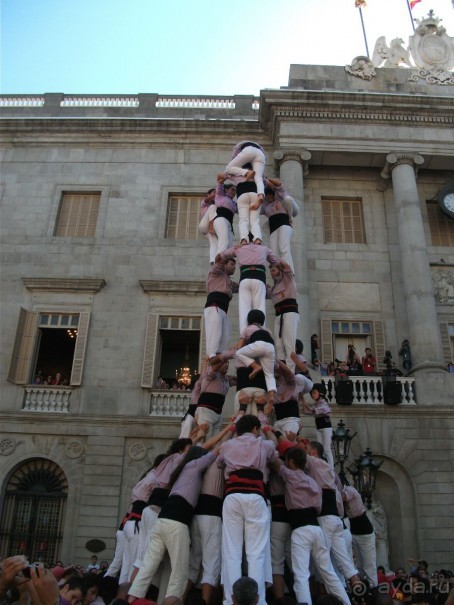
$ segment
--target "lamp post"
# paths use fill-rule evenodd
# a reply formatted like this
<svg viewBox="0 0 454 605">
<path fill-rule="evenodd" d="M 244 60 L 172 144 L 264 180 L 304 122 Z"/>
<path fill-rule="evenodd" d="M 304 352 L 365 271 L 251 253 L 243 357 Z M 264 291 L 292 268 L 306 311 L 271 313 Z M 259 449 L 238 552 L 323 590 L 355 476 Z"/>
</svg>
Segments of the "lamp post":
<svg viewBox="0 0 454 605">
<path fill-rule="evenodd" d="M 336 463 L 340 465 L 339 477 L 343 485 L 349 485 L 347 478 L 344 471 L 344 464 L 348 458 L 351 441 L 357 434 L 350 435 L 350 429 L 346 428 L 342 418 L 338 423 L 336 430 L 333 433 L 332 438 L 334 447 Z"/>
<path fill-rule="evenodd" d="M 373 457 L 372 451 L 368 447 L 362 456 L 355 460 L 355 468 L 349 469 L 353 476 L 356 488 L 366 503 L 368 509 L 370 510 L 372 506 L 372 497 L 375 490 L 377 473 L 383 462 L 377 462 Z"/>
</svg>

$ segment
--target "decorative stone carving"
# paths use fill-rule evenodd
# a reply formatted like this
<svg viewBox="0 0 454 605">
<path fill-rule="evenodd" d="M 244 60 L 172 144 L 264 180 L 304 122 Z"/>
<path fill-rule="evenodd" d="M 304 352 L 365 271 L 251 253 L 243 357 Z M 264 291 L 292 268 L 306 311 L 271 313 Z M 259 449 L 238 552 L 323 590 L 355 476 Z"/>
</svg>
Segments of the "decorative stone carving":
<svg viewBox="0 0 454 605">
<path fill-rule="evenodd" d="M 454 73 L 450 72 L 444 70 L 439 68 L 434 67 L 429 70 L 424 69 L 419 71 L 408 78 L 408 81 L 416 82 L 420 79 L 424 79 L 427 83 L 431 84 L 446 85 L 454 85 Z"/>
<path fill-rule="evenodd" d="M 147 455 L 147 450 L 143 444 L 139 443 L 135 443 L 129 447 L 129 455 L 131 459 L 135 461 L 139 461 L 146 457 L 146 453 Z"/>
<path fill-rule="evenodd" d="M 424 158 L 420 154 L 416 153 L 410 153 L 406 152 L 398 153 L 393 152 L 386 156 L 386 162 L 384 167 L 381 173 L 381 177 L 385 179 L 389 179 L 391 177 L 391 173 L 394 168 L 402 164 L 407 164 L 413 166 L 415 169 L 415 174 L 417 175 L 418 166 L 424 163 Z"/>
<path fill-rule="evenodd" d="M 364 80 L 371 80 L 376 74 L 372 61 L 366 56 L 356 56 L 352 61 L 351 65 L 345 65 L 345 71 L 350 74 L 354 76 L 362 78 Z"/>
<path fill-rule="evenodd" d="M 415 20 L 418 25 L 414 35 L 409 37 L 409 48 L 413 59 L 416 65 L 422 70 L 431 70 L 434 68 L 443 72 L 444 70 L 449 71 L 454 67 L 454 38 L 447 35 L 445 28 L 439 25 L 442 19 L 435 17 L 433 10 L 430 10 L 427 17 L 421 20 Z"/>
<path fill-rule="evenodd" d="M 64 444 L 66 454 L 69 458 L 74 459 L 78 459 L 83 455 L 84 451 L 84 445 L 80 441 L 76 440 L 71 440 Z"/>
<path fill-rule="evenodd" d="M 303 168 L 303 172 L 304 176 L 308 176 L 308 163 L 312 156 L 312 155 L 308 150 L 302 149 L 289 149 L 287 150 L 276 150 L 273 155 L 274 161 L 274 166 L 276 175 L 279 175 L 279 169 L 281 164 L 286 161 L 295 161 L 300 162 Z"/>
<path fill-rule="evenodd" d="M 432 269 L 432 279 L 435 299 L 437 303 L 441 304 L 454 305 L 454 269 Z"/>
<path fill-rule="evenodd" d="M 387 45 L 385 36 L 382 36 L 376 41 L 372 57 L 372 64 L 376 67 L 380 67 L 381 64 L 384 63 L 383 67 L 388 68 L 395 68 L 405 64 L 410 67 L 412 67 L 408 51 L 403 47 L 404 41 L 400 38 L 396 38 L 392 40 L 389 47 Z"/>
<path fill-rule="evenodd" d="M 23 441 L 16 441 L 15 439 L 5 438 L 0 443 L 0 455 L 6 456 L 10 455 L 16 450 L 17 446 L 23 443 Z"/>
</svg>

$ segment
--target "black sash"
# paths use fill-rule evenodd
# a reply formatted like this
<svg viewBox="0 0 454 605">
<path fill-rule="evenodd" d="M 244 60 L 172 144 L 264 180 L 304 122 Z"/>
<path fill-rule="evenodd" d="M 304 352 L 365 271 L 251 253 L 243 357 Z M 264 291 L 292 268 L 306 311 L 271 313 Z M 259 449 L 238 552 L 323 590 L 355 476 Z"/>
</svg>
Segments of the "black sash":
<svg viewBox="0 0 454 605">
<path fill-rule="evenodd" d="M 237 198 L 238 199 L 242 194 L 251 192 L 253 193 L 257 193 L 257 189 L 256 185 L 254 181 L 246 181 L 242 183 L 240 183 L 236 186 Z"/>
<path fill-rule="evenodd" d="M 270 498 L 272 517 L 272 521 L 277 522 L 283 522 L 288 523 L 289 521 L 288 516 L 288 512 L 285 505 L 285 498 L 283 494 L 279 495 L 271 496 Z"/>
<path fill-rule="evenodd" d="M 192 416 L 194 418 L 196 407 L 197 409 L 197 404 L 190 404 L 181 422 L 183 422 L 188 416 Z"/>
<path fill-rule="evenodd" d="M 284 213 L 279 213 L 270 216 L 268 220 L 269 220 L 270 234 L 277 230 L 280 226 L 286 225 L 290 226 L 290 219 L 288 214 Z"/>
<path fill-rule="evenodd" d="M 315 416 L 315 420 L 316 428 L 319 430 L 332 427 L 332 424 L 329 415 L 318 415 L 320 416 Z"/>
<path fill-rule="evenodd" d="M 336 494 L 335 490 L 331 489 L 326 489 L 322 489 L 322 509 L 319 516 L 324 516 L 328 515 L 339 516 L 337 508 L 336 499 Z"/>
<path fill-rule="evenodd" d="M 197 506 L 196 505 L 195 515 L 204 515 L 222 517 L 222 509 L 223 503 L 222 499 L 212 495 L 206 494 L 200 494 Z"/>
<path fill-rule="evenodd" d="M 231 226 L 233 232 L 233 219 L 234 213 L 230 210 L 228 208 L 222 207 L 217 207 L 216 212 L 216 216 L 214 220 L 216 220 L 216 218 L 221 217 L 226 218 L 229 222 Z"/>
<path fill-rule="evenodd" d="M 266 385 L 265 377 L 263 372 L 259 372 L 252 380 L 249 379 L 249 375 L 252 371 L 252 368 L 248 367 L 241 367 L 236 369 L 237 377 L 237 391 L 247 387 L 253 387 L 259 389 L 267 390 Z"/>
<path fill-rule="evenodd" d="M 317 510 L 313 507 L 308 508 L 298 509 L 290 509 L 288 512 L 288 522 L 290 523 L 292 530 L 294 530 L 300 527 L 310 525 L 315 526 L 319 525 L 317 518 Z"/>
<path fill-rule="evenodd" d="M 279 333 L 279 338 L 283 337 L 282 336 L 283 322 L 283 317 L 285 313 L 293 312 L 298 313 L 298 305 L 295 299 L 287 299 L 275 304 L 275 315 L 280 316 Z"/>
<path fill-rule="evenodd" d="M 228 311 L 230 298 L 227 294 L 220 292 L 215 291 L 208 294 L 206 303 L 204 308 L 215 306 L 221 308 L 226 314 Z"/>
<path fill-rule="evenodd" d="M 222 412 L 223 405 L 225 401 L 225 395 L 217 393 L 208 392 L 204 392 L 200 394 L 198 402 L 198 407 L 208 408 L 219 414 L 223 413 Z"/>
<path fill-rule="evenodd" d="M 277 420 L 282 420 L 286 418 L 293 417 L 299 418 L 299 408 L 297 400 L 290 400 L 286 402 L 279 402 L 275 403 L 274 408 L 275 415 Z"/>
<path fill-rule="evenodd" d="M 373 527 L 365 511 L 363 514 L 357 517 L 350 518 L 350 530 L 352 534 L 357 535 L 368 535 L 374 533 Z"/>
<path fill-rule="evenodd" d="M 149 497 L 148 501 L 148 505 L 154 505 L 161 508 L 169 495 L 170 489 L 155 487 Z"/>
<path fill-rule="evenodd" d="M 271 335 L 267 330 L 260 329 L 258 330 L 257 330 L 251 335 L 249 339 L 249 343 L 253 343 L 259 341 L 263 341 L 271 344 L 274 345 L 274 341 Z"/>
<path fill-rule="evenodd" d="M 252 494 L 257 494 L 265 498 L 265 488 L 263 480 L 263 473 L 257 469 L 251 469 L 239 469 L 232 472 L 226 482 L 225 487 L 225 496 L 235 493 Z"/>
<path fill-rule="evenodd" d="M 240 267 L 240 283 L 244 279 L 256 279 L 266 284 L 266 270 L 264 265 L 244 265 Z"/>
<path fill-rule="evenodd" d="M 246 147 L 251 146 L 259 149 L 263 151 L 261 147 L 257 144 L 253 142 L 247 141 L 241 145 L 240 150 L 242 150 Z"/>
<path fill-rule="evenodd" d="M 184 497 L 177 495 L 173 495 L 168 497 L 161 511 L 158 516 L 160 518 L 173 520 L 189 526 L 191 523 L 194 513 L 194 509 Z"/>
</svg>

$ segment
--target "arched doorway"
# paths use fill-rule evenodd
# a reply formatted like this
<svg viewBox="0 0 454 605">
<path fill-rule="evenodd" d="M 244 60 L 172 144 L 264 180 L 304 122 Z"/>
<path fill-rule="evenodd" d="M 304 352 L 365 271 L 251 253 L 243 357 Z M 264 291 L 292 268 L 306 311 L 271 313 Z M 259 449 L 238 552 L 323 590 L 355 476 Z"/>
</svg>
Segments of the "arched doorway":
<svg viewBox="0 0 454 605">
<path fill-rule="evenodd" d="M 1 547 L 0 552 L 1 558 L 23 553 L 31 561 L 55 562 L 59 557 L 59 552 L 63 536 L 63 526 L 68 486 L 65 474 L 57 464 L 50 460 L 42 458 L 34 458 L 24 462 L 14 470 L 5 483 L 3 491 L 3 503 L 0 524 Z"/>
</svg>

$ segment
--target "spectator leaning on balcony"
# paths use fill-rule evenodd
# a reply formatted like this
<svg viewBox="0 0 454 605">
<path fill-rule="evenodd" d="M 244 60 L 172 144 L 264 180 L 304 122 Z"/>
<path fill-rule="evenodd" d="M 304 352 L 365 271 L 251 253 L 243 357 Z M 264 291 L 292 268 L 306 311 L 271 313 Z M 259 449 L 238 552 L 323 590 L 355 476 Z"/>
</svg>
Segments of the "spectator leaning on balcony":
<svg viewBox="0 0 454 605">
<path fill-rule="evenodd" d="M 364 374 L 376 374 L 376 358 L 373 356 L 370 348 L 366 346 L 365 350 L 365 354 L 362 360 L 362 364 Z"/>
</svg>

